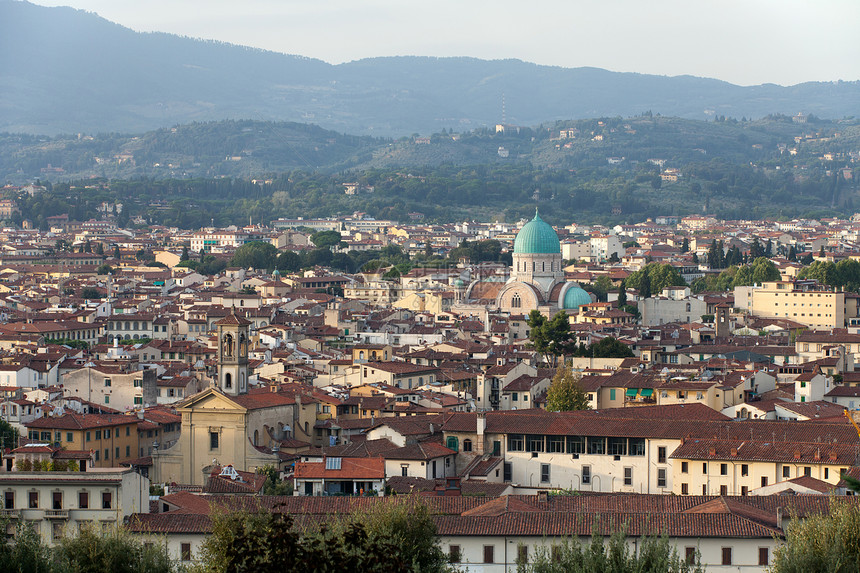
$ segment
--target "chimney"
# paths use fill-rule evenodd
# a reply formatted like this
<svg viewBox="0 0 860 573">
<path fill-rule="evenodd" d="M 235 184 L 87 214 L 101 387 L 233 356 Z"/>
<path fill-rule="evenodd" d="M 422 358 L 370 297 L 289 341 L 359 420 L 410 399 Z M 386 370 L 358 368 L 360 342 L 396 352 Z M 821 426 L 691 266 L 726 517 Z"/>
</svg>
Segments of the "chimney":
<svg viewBox="0 0 860 573">
<path fill-rule="evenodd" d="M 486 417 L 484 412 L 477 412 L 476 426 L 477 430 L 476 431 L 479 441 L 483 441 L 483 437 L 486 429 Z"/>
<path fill-rule="evenodd" d="M 537 492 L 537 501 L 540 502 L 548 502 L 548 493 L 550 493 L 546 490 L 541 490 Z"/>
<path fill-rule="evenodd" d="M 795 450 L 794 454 L 794 458 L 795 460 L 799 460 L 801 459 L 801 455 L 799 450 Z"/>
<path fill-rule="evenodd" d="M 716 455 L 716 449 L 714 446 L 710 446 L 709 449 L 708 455 L 713 457 L 714 456 Z"/>
<path fill-rule="evenodd" d="M 738 448 L 734 447 L 732 448 L 731 449 L 731 456 L 733 457 L 737 457 L 738 453 Z"/>
<path fill-rule="evenodd" d="M 829 455 L 829 457 L 830 461 L 834 462 L 837 461 L 837 454 L 835 451 L 831 451 Z"/>
</svg>

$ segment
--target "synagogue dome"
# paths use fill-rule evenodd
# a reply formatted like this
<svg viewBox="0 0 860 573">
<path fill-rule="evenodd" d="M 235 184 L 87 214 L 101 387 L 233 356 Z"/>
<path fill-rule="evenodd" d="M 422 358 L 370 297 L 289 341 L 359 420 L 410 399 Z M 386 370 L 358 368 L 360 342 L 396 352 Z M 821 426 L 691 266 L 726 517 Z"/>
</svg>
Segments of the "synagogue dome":
<svg viewBox="0 0 860 573">
<path fill-rule="evenodd" d="M 554 229 L 549 224 L 542 220 L 536 210 L 534 219 L 530 221 L 520 230 L 515 239 L 514 244 L 514 253 L 521 254 L 560 254 L 561 250 L 560 243 L 558 236 Z"/>
</svg>

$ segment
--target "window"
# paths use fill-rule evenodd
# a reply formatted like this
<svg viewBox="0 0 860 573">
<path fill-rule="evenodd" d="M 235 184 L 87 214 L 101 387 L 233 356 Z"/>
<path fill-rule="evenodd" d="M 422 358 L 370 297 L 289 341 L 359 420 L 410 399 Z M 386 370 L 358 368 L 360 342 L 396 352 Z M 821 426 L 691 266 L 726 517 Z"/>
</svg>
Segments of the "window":
<svg viewBox="0 0 860 573">
<path fill-rule="evenodd" d="M 659 447 L 658 448 L 658 463 L 666 463 L 667 453 L 667 449 L 665 446 L 661 446 Z"/>
<path fill-rule="evenodd" d="M 83 491 L 78 493 L 78 505 L 79 509 L 89 509 L 89 496 L 87 491 Z"/>
<path fill-rule="evenodd" d="M 612 437 L 608 439 L 609 455 L 626 455 L 627 451 L 627 438 L 622 438 Z"/>
<path fill-rule="evenodd" d="M 657 487 L 665 488 L 667 483 L 666 470 L 665 468 L 659 468 L 657 471 Z"/>
<path fill-rule="evenodd" d="M 550 482 L 550 464 L 541 464 L 541 482 L 546 483 Z"/>
<path fill-rule="evenodd" d="M 728 565 L 732 565 L 732 547 L 722 547 L 722 559 L 721 564 L 725 566 Z"/>
<path fill-rule="evenodd" d="M 610 400 L 613 401 L 616 399 L 616 389 L 612 388 L 610 390 Z"/>
<path fill-rule="evenodd" d="M 759 561 L 758 565 L 763 566 L 769 566 L 769 547 L 761 547 L 758 549 Z"/>
<path fill-rule="evenodd" d="M 510 434 L 508 437 L 508 451 L 524 451 L 524 445 L 525 443 L 523 434 Z"/>
<path fill-rule="evenodd" d="M 102 509 L 112 509 L 112 496 L 111 492 L 102 492 Z"/>
<path fill-rule="evenodd" d="M 120 449 L 121 448 L 117 447 L 115 449 L 115 458 L 113 459 L 118 459 L 120 456 Z"/>
<path fill-rule="evenodd" d="M 726 463 L 722 463 L 720 466 L 720 475 L 724 475 L 722 476 L 728 475 L 728 467 Z"/>
<path fill-rule="evenodd" d="M 588 437 L 587 441 L 588 445 L 588 454 L 605 454 L 606 450 L 606 442 L 605 438 L 599 437 Z"/>
<path fill-rule="evenodd" d="M 591 466 L 582 466 L 581 475 L 583 485 L 587 485 L 591 483 Z"/>
<path fill-rule="evenodd" d="M 526 438 L 526 451 L 533 452 L 544 452 L 544 435 L 528 435 Z"/>
<path fill-rule="evenodd" d="M 74 441 L 73 433 L 71 432 L 67 432 L 66 439 L 67 442 L 71 442 Z"/>
<path fill-rule="evenodd" d="M 111 379 L 107 378 L 105 378 L 104 381 L 104 387 L 111 387 Z"/>
<path fill-rule="evenodd" d="M 406 477 L 408 476 L 408 465 L 401 465 L 401 476 Z"/>
<path fill-rule="evenodd" d="M 683 461 L 682 463 L 681 461 L 681 473 L 688 473 L 688 463 L 687 461 Z"/>
<path fill-rule="evenodd" d="M 704 462 L 702 468 L 703 473 L 707 474 L 708 470 L 707 466 L 707 462 Z"/>
<path fill-rule="evenodd" d="M 96 430 L 95 435 L 95 439 L 97 440 L 101 440 L 102 434 L 101 430 Z"/>
<path fill-rule="evenodd" d="M 624 467 L 624 486 L 632 486 L 633 478 L 632 476 L 633 472 L 633 467 Z"/>
<path fill-rule="evenodd" d="M 741 475 L 744 476 L 748 476 L 749 474 L 749 469 L 748 464 L 742 464 L 741 467 Z"/>
<path fill-rule="evenodd" d="M 191 547 L 190 543 L 181 543 L 181 561 L 191 561 Z"/>
<path fill-rule="evenodd" d="M 685 559 L 686 563 L 691 565 L 695 563 L 696 559 L 696 547 L 685 547 Z"/>
<path fill-rule="evenodd" d="M 459 545 L 450 545 L 449 548 L 449 559 L 448 559 L 450 563 L 459 563 L 461 560 L 461 549 Z"/>
<path fill-rule="evenodd" d="M 727 486 L 725 485 L 721 485 L 720 488 L 720 495 L 723 496 L 727 496 Z"/>
<path fill-rule="evenodd" d="M 484 545 L 484 563 L 494 563 L 494 546 L 490 545 Z"/>
<path fill-rule="evenodd" d="M 567 436 L 567 453 L 574 454 L 581 454 L 585 452 L 585 438 L 580 436 Z"/>
<path fill-rule="evenodd" d="M 109 460 L 109 449 L 106 448 L 104 451 L 104 459 L 105 461 Z"/>
<path fill-rule="evenodd" d="M 219 436 L 218 432 L 216 432 L 210 431 L 210 450 L 214 450 L 219 448 Z"/>
<path fill-rule="evenodd" d="M 810 477 L 811 475 L 811 467 L 807 466 L 805 467 L 804 468 L 804 476 Z"/>
<path fill-rule="evenodd" d="M 689 493 L 689 487 L 688 483 L 682 483 L 681 486 L 681 491 L 682 495 L 688 495 Z"/>
<path fill-rule="evenodd" d="M 62 492 L 56 491 L 52 493 L 52 509 L 59 510 L 63 509 L 62 505 Z"/>
<path fill-rule="evenodd" d="M 14 491 L 6 491 L 4 494 L 4 509 L 14 509 Z"/>
<path fill-rule="evenodd" d="M 64 523 L 61 521 L 56 521 L 52 523 L 52 539 L 55 541 L 59 540 L 63 537 Z"/>
<path fill-rule="evenodd" d="M 741 489 L 741 494 L 742 496 L 746 496 L 747 495 L 749 490 L 748 486 L 742 486 Z"/>
<path fill-rule="evenodd" d="M 528 562 L 528 545 L 518 545 L 517 550 L 517 562 L 524 564 Z"/>
<path fill-rule="evenodd" d="M 548 452 L 553 453 L 564 453 L 565 449 L 565 436 L 549 436 L 547 439 Z"/>
<path fill-rule="evenodd" d="M 465 439 L 463 442 L 463 451 L 466 452 L 471 452 L 472 450 L 472 441 L 469 439 Z"/>
<path fill-rule="evenodd" d="M 762 476 L 761 479 L 761 487 L 764 487 L 768 485 L 768 480 L 767 476 Z"/>
<path fill-rule="evenodd" d="M 790 478 L 791 470 L 790 466 L 783 466 L 783 473 L 782 471 L 783 478 Z"/>
</svg>

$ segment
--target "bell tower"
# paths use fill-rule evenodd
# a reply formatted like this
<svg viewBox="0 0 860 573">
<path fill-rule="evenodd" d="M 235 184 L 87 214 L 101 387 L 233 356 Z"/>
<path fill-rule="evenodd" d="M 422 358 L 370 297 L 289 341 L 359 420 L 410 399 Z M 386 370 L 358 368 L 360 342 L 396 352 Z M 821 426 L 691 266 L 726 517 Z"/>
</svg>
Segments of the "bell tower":
<svg viewBox="0 0 860 573">
<path fill-rule="evenodd" d="M 233 395 L 246 394 L 248 390 L 248 367 L 249 331 L 250 321 L 237 315 L 234 307 L 229 315 L 215 323 L 218 333 L 218 388 L 227 395 Z"/>
</svg>

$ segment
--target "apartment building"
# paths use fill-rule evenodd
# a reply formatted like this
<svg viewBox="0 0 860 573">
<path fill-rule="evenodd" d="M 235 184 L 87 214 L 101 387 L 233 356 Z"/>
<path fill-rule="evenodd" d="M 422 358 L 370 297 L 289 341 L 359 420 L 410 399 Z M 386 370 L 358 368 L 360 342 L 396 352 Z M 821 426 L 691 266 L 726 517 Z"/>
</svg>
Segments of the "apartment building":
<svg viewBox="0 0 860 573">
<path fill-rule="evenodd" d="M 787 318 L 815 329 L 825 329 L 844 328 L 849 325 L 849 320 L 858 316 L 858 298 L 845 292 L 830 289 L 810 280 L 797 280 L 795 281 L 778 281 L 766 282 L 759 286 L 743 286 L 734 288 L 735 301 L 734 306 L 754 316 L 765 318 Z"/>
</svg>

